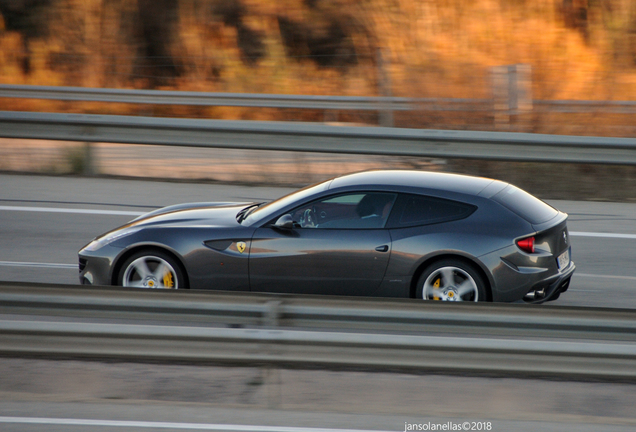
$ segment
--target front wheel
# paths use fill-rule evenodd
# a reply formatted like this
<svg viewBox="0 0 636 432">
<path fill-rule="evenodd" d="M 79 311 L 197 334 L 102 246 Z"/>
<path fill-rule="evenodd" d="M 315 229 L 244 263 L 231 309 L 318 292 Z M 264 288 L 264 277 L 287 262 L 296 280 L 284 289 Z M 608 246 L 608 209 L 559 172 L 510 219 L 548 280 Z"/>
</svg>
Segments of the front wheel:
<svg viewBox="0 0 636 432">
<path fill-rule="evenodd" d="M 174 258 L 163 252 L 155 250 L 146 250 L 134 254 L 126 260 L 120 270 L 118 279 L 119 285 L 127 287 L 171 289 L 178 289 L 187 288 L 184 276 L 179 265 Z"/>
<path fill-rule="evenodd" d="M 487 301 L 484 281 L 477 271 L 463 262 L 455 260 L 443 260 L 434 263 L 428 266 L 418 280 L 417 287 L 417 298 L 425 300 L 452 301 Z"/>
</svg>

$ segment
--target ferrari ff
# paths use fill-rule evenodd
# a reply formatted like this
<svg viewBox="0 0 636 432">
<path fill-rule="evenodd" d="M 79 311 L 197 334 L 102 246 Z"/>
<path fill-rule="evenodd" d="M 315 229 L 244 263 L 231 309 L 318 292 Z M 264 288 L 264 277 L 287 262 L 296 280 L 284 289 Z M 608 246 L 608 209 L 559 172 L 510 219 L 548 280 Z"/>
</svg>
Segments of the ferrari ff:
<svg viewBox="0 0 636 432">
<path fill-rule="evenodd" d="M 413 298 L 444 301 L 482 301 L 539 303 L 556 299 L 568 288 L 575 266 L 572 261 L 566 214 L 513 185 L 497 180 L 444 173 L 394 170 L 361 172 L 334 178 L 299 190 L 269 203 L 195 203 L 174 205 L 153 211 L 96 238 L 79 251 L 80 283 L 92 285 L 116 285 L 145 288 L 191 289 Z"/>
</svg>

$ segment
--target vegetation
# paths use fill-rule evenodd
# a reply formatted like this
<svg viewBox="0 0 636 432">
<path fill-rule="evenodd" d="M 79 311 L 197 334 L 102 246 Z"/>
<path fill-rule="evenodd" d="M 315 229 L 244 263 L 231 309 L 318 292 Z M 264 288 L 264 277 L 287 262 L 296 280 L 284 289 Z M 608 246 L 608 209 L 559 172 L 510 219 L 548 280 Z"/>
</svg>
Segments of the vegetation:
<svg viewBox="0 0 636 432">
<path fill-rule="evenodd" d="M 490 98 L 490 68 L 498 65 L 524 63 L 532 66 L 533 98 L 541 99 L 636 100 L 636 2 L 625 0 L 161 0 L 0 0 L 0 82 L 14 84 L 61 85 L 100 87 L 174 89 L 200 91 L 352 95 L 391 94 L 395 96 Z M 153 115 L 183 115 L 216 118 L 322 120 L 323 113 L 233 108 L 153 107 Z M 151 108 L 124 105 L 74 104 L 51 101 L 0 100 L 0 109 L 62 110 L 93 112 L 142 113 Z M 432 127 L 444 118 L 405 115 L 395 120 L 400 125 Z M 535 119 L 531 130 L 546 131 L 546 126 Z M 362 114 L 348 119 L 341 113 L 341 120 L 368 121 Z"/>
</svg>

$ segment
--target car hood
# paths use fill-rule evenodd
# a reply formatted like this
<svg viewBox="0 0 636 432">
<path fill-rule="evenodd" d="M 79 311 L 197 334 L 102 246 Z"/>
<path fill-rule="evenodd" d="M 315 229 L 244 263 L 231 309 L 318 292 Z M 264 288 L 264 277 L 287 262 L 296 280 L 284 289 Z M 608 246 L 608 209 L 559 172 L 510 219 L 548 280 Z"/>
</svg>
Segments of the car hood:
<svg viewBox="0 0 636 432">
<path fill-rule="evenodd" d="M 165 207 L 142 215 L 132 221 L 125 227 L 147 227 L 157 225 L 186 226 L 202 226 L 234 227 L 238 225 L 236 218 L 237 213 L 248 205 L 253 204 L 248 202 L 242 203 L 213 202 L 211 203 L 195 203 L 181 204 Z"/>
<path fill-rule="evenodd" d="M 158 228 L 175 227 L 234 228 L 241 227 L 236 218 L 237 213 L 242 209 L 253 203 L 224 203 L 203 203 L 181 204 L 162 208 L 143 215 L 126 224 L 95 238 L 80 250 L 80 253 L 94 252 L 109 244 L 116 247 L 125 247 L 130 239 L 123 239 L 143 231 L 147 228 Z"/>
</svg>

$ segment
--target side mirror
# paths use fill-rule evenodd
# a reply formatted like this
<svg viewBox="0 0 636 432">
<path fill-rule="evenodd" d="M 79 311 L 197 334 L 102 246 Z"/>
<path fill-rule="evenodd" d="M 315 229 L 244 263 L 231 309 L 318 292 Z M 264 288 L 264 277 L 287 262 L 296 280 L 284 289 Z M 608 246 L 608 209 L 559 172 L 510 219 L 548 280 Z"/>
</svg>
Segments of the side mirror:
<svg viewBox="0 0 636 432">
<path fill-rule="evenodd" d="M 283 215 L 275 222 L 274 227 L 279 229 L 290 230 L 299 225 L 295 222 L 290 214 L 286 214 L 284 215 Z"/>
</svg>

